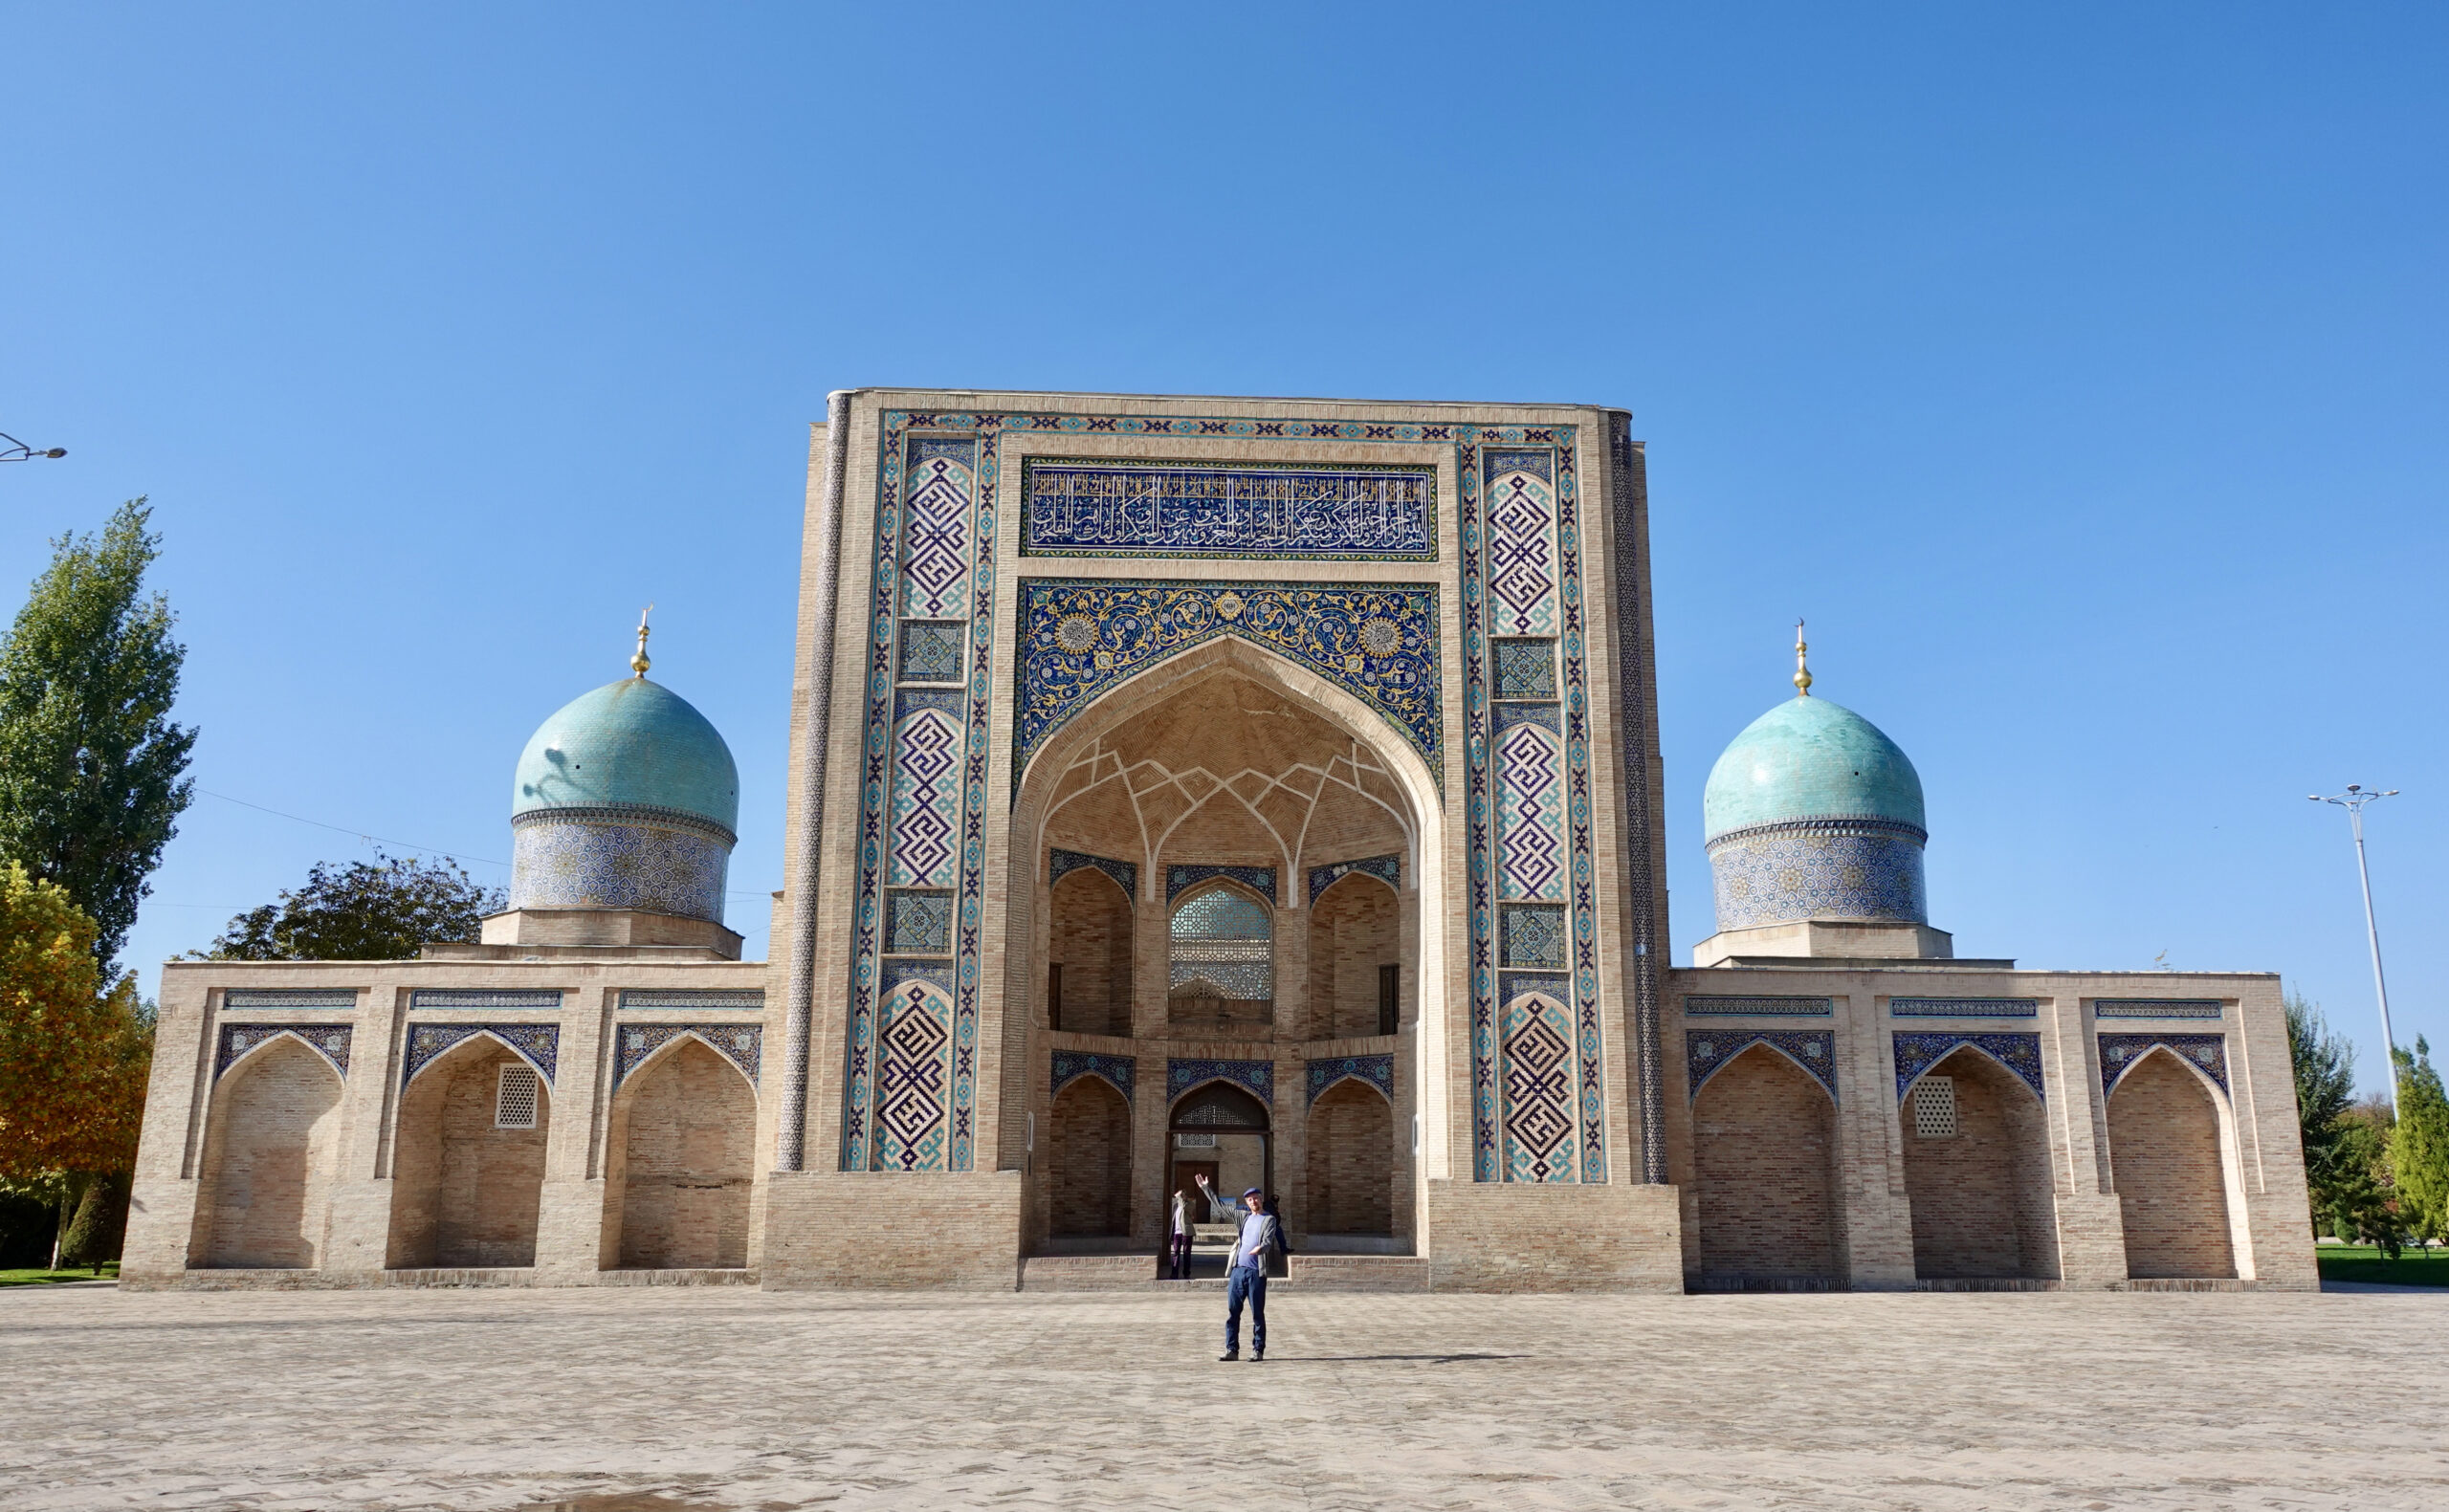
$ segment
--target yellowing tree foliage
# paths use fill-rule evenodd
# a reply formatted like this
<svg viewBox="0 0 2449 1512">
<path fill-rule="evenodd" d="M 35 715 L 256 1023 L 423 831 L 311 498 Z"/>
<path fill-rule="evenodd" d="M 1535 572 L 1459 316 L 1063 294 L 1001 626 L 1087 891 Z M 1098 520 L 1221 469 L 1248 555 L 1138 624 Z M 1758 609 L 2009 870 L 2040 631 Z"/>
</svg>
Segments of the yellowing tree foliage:
<svg viewBox="0 0 2449 1512">
<path fill-rule="evenodd" d="M 150 1029 L 140 1009 L 131 975 L 103 991 L 93 949 L 98 926 L 58 886 L 34 879 L 13 861 L 0 874 L 0 1179 L 30 1180 L 54 1172 L 124 1172 L 133 1166 L 150 1059 Z"/>
</svg>

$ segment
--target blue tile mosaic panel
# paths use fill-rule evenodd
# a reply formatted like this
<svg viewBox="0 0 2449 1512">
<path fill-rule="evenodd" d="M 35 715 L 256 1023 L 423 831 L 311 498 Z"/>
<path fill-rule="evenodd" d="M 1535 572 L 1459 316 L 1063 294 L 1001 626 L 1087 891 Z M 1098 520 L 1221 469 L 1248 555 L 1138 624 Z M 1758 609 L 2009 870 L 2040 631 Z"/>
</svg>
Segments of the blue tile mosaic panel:
<svg viewBox="0 0 2449 1512">
<path fill-rule="evenodd" d="M 1490 641 L 1493 696 L 1500 700 L 1525 700 L 1547 701 L 1557 698 L 1558 688 L 1555 672 L 1555 642 L 1552 637 L 1497 639 Z"/>
<path fill-rule="evenodd" d="M 957 683 L 962 680 L 967 625 L 960 623 L 904 621 L 900 630 L 898 675 L 900 681 L 925 683 Z"/>
<path fill-rule="evenodd" d="M 1503 934 L 1500 949 L 1500 964 L 1505 967 L 1537 970 L 1569 970 L 1568 954 L 1569 941 L 1564 907 L 1525 904 L 1507 906 L 1502 909 Z"/>
<path fill-rule="evenodd" d="M 2187 999 L 2106 998 L 2094 1000 L 2094 1018 L 2104 1019 L 2221 1019 L 2224 1016 L 2224 1003 L 2218 999 Z"/>
<path fill-rule="evenodd" d="M 732 843 L 704 828 L 656 822 L 600 822 L 573 819 L 571 811 L 546 809 L 520 814 L 513 825 L 514 885 L 510 908 L 630 909 L 721 922 Z"/>
<path fill-rule="evenodd" d="M 419 989 L 411 992 L 409 1006 L 413 1009 L 535 1009 L 557 1010 L 563 1006 L 563 993 L 558 990 L 463 989 Z"/>
<path fill-rule="evenodd" d="M 1575 1028 L 1568 1006 L 1540 994 L 1518 997 L 1505 1008 L 1501 1041 L 1502 1144 L 1500 1148 L 1506 1180 L 1519 1182 L 1567 1182 L 1578 1179 L 1580 1126 L 1576 1106 Z"/>
<path fill-rule="evenodd" d="M 975 489 L 975 443 L 967 439 L 919 439 L 910 443 L 906 524 L 901 570 L 900 614 L 908 617 L 932 620 L 958 619 L 968 615 L 972 537 L 971 502 Z"/>
<path fill-rule="evenodd" d="M 1167 1061 L 1167 1100 L 1169 1105 L 1199 1085 L 1220 1080 L 1238 1085 L 1271 1106 L 1273 1101 L 1273 1062 L 1263 1060 L 1227 1060 L 1204 1058 L 1185 1058 Z"/>
<path fill-rule="evenodd" d="M 713 1009 L 762 1012 L 766 996 L 761 988 L 727 988 L 723 989 L 622 989 L 617 994 L 618 1009 Z"/>
<path fill-rule="evenodd" d="M 216 1081 L 251 1051 L 286 1034 L 320 1053 L 344 1078 L 348 1067 L 352 1031 L 349 1025 L 315 1024 L 253 1024 L 224 1023 L 221 1027 L 214 1074 Z"/>
<path fill-rule="evenodd" d="M 1562 574 L 1555 536 L 1555 494 L 1552 474 L 1553 455 L 1545 450 L 1489 450 L 1485 456 L 1490 631 L 1499 636 L 1552 635 L 1558 627 L 1557 596 Z"/>
<path fill-rule="evenodd" d="M 1398 854 L 1358 860 L 1340 862 L 1311 868 L 1308 879 L 1308 899 L 1313 906 L 1328 887 L 1346 875 L 1358 873 L 1376 877 L 1400 892 L 1401 887 L 1401 858 Z"/>
<path fill-rule="evenodd" d="M 249 989 L 226 989 L 221 997 L 224 1010 L 246 1009 L 326 1009 L 354 1010 L 357 1005 L 358 988 L 337 988 Z"/>
<path fill-rule="evenodd" d="M 1922 844 L 1904 834 L 1837 832 L 1826 826 L 1764 827 L 1721 838 L 1709 847 L 1719 931 L 1810 918 L 1923 923 L 1927 921 Z"/>
<path fill-rule="evenodd" d="M 885 1001 L 885 1024 L 879 1036 L 875 1084 L 876 1107 L 871 1170 L 903 1172 L 944 1170 L 951 1095 L 954 1007 L 950 996 L 925 980 L 902 982 Z"/>
<path fill-rule="evenodd" d="M 1058 1096 L 1068 1085 L 1085 1076 L 1097 1076 L 1108 1082 L 1130 1102 L 1135 1100 L 1136 1058 L 1068 1050 L 1056 1050 L 1052 1053 L 1050 1093 Z"/>
<path fill-rule="evenodd" d="M 950 887 L 959 855 L 959 828 L 960 730 L 954 717 L 938 711 L 921 709 L 899 720 L 894 733 L 891 808 L 893 853 L 887 885 L 895 887 Z"/>
<path fill-rule="evenodd" d="M 1834 1031 L 1781 1031 L 1724 1030 L 1715 1027 L 1687 1030 L 1688 1084 L 1690 1097 L 1696 1100 L 1704 1084 L 1732 1060 L 1755 1044 L 1767 1045 L 1782 1054 L 1822 1085 L 1834 1102 L 1838 1096 L 1833 1049 Z"/>
<path fill-rule="evenodd" d="M 1900 1106 L 1913 1082 L 1960 1047 L 1969 1046 L 1993 1058 L 2025 1083 L 2037 1096 L 2046 1097 L 2038 1034 L 1997 1033 L 1954 1033 L 1943 1032 L 1898 1032 L 1892 1035 L 1897 1094 Z"/>
<path fill-rule="evenodd" d="M 1394 1096 L 1392 1054 L 1378 1054 L 1310 1060 L 1307 1063 L 1307 1103 L 1313 1105 L 1329 1087 L 1345 1079 L 1356 1079 L 1375 1087 L 1391 1102 Z"/>
<path fill-rule="evenodd" d="M 2226 1093 L 2229 1087 L 2226 1065 L 2224 1035 L 2213 1034 L 2101 1033 L 2098 1037 L 2102 1083 L 2105 1095 L 2113 1092 L 2125 1074 L 2155 1048 L 2166 1048 L 2193 1064 Z"/>
<path fill-rule="evenodd" d="M 1113 879 L 1130 899 L 1137 900 L 1137 866 L 1133 862 L 1104 858 L 1052 847 L 1049 851 L 1048 881 L 1050 886 L 1075 870 L 1093 868 Z"/>
<path fill-rule="evenodd" d="M 757 1025 L 698 1023 L 662 1024 L 619 1024 L 613 1085 L 616 1089 L 651 1056 L 673 1040 L 685 1038 L 700 1041 L 736 1065 L 755 1088 L 759 1083 L 761 1055 L 761 1028 Z"/>
<path fill-rule="evenodd" d="M 1819 1016 L 1833 1015 L 1833 998 L 1822 997 L 1691 995 L 1683 998 L 1686 1017 Z"/>
<path fill-rule="evenodd" d="M 403 1063 L 403 1085 L 409 1084 L 426 1067 L 469 1038 L 482 1035 L 496 1039 L 532 1065 L 549 1087 L 553 1082 L 557 1065 L 559 1025 L 547 1023 L 448 1023 L 411 1022 Z"/>
<path fill-rule="evenodd" d="M 1500 800 L 1497 830 L 1500 896 L 1511 899 L 1564 901 L 1567 866 L 1561 742 L 1558 736 L 1535 722 L 1523 721 L 1500 732 L 1498 745 Z"/>
<path fill-rule="evenodd" d="M 1434 560 L 1437 472 L 1433 467 L 1363 465 L 1291 467 L 1263 464 L 1029 458 L 1024 468 L 1023 555 Z"/>
<path fill-rule="evenodd" d="M 1183 891 L 1202 883 L 1216 879 L 1227 880 L 1248 887 L 1271 903 L 1277 902 L 1275 870 L 1271 867 L 1210 865 L 1174 865 L 1167 867 L 1166 897 L 1169 904 Z"/>
<path fill-rule="evenodd" d="M 1029 580 L 1019 584 L 1020 694 L 1015 725 L 1014 785 L 1045 739 L 1111 688 L 1166 658 L 1222 637 L 1241 638 L 1331 680 L 1382 716 L 1420 753 L 1433 775 L 1443 773 L 1438 669 L 1437 589 L 1427 584 L 1314 584 Z"/>
<path fill-rule="evenodd" d="M 887 893 L 887 916 L 884 948 L 887 953 L 919 954 L 942 953 L 950 950 L 953 920 L 953 894 L 947 890 L 898 890 Z"/>
<path fill-rule="evenodd" d="M 1889 1013 L 1895 1018 L 2035 1018 L 2038 1014 L 2038 999 L 1992 997 L 1898 997 L 1889 999 Z"/>
</svg>

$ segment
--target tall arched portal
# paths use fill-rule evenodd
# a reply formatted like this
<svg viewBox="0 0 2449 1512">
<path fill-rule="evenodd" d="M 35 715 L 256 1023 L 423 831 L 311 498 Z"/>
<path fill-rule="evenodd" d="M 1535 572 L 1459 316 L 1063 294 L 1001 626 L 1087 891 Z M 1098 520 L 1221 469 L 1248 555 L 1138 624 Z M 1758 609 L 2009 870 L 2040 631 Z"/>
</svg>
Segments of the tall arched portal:
<svg viewBox="0 0 2449 1512">
<path fill-rule="evenodd" d="M 1901 1105 L 1900 1130 L 1912 1229 L 1916 1276 L 1925 1279 L 2055 1279 L 2059 1274 L 2054 1198 L 2044 1107 L 2033 1088 L 1992 1058 L 1967 1046 L 1956 1050 L 1911 1084 Z"/>
<path fill-rule="evenodd" d="M 2237 1275 L 2218 1109 L 2204 1082 L 2171 1051 L 2160 1048 L 2144 1056 L 2117 1082 L 2107 1105 L 2113 1177 L 2120 1200 L 2129 1275 L 2137 1278 L 2225 1278 Z"/>
<path fill-rule="evenodd" d="M 320 1262 L 340 1119 L 342 1078 L 330 1062 L 295 1036 L 281 1034 L 232 1065 L 216 1088 L 203 1162 L 204 1186 L 196 1216 L 191 1266 L 304 1269 Z"/>
<path fill-rule="evenodd" d="M 1381 716 L 1287 661 L 1227 639 L 1195 648 L 1106 693 L 1045 743 L 1021 779 L 1013 855 L 1033 857 L 1038 886 L 1011 909 L 1011 982 L 1035 991 L 1029 1082 L 1007 1081 L 1009 1106 L 1034 1110 L 1039 1242 L 1114 1233 L 1158 1248 L 1175 1186 L 1202 1172 L 1234 1191 L 1255 1183 L 1281 1196 L 1287 1230 L 1397 1240 L 1410 1224 L 1409 1156 L 1396 1151 L 1415 1078 L 1394 1076 L 1396 1058 L 1410 1055 L 1413 998 L 1437 993 L 1418 925 L 1423 813 L 1435 824 L 1434 783 Z M 1185 1124 L 1157 1112 L 1197 1094 L 1240 1099 L 1231 1126 Z M 1127 1172 L 1127 1223 L 1103 1230 L 1103 1184 Z M 1136 1120 L 1118 1094 L 1134 1085 L 1164 1089 Z M 1320 1098 L 1330 1080 L 1357 1082 Z"/>
<path fill-rule="evenodd" d="M 1841 1275 L 1837 1251 L 1839 1215 L 1836 1204 L 1834 1110 L 1828 1090 L 1793 1060 L 1767 1044 L 1754 1044 L 1729 1061 L 1696 1091 L 1692 1118 L 1702 1273 L 1722 1282 L 1830 1280 Z"/>
<path fill-rule="evenodd" d="M 392 1268 L 525 1267 L 534 1265 L 550 1113 L 550 1093 L 534 1065 L 491 1034 L 475 1034 L 416 1071 L 401 1098 L 395 1125 L 389 1264 Z"/>
</svg>

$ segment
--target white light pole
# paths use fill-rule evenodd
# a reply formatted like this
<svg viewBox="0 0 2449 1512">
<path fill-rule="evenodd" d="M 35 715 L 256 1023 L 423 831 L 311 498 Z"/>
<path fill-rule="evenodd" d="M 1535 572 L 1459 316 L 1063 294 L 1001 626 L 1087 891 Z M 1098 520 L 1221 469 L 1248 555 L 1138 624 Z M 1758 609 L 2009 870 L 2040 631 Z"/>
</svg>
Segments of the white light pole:
<svg viewBox="0 0 2449 1512">
<path fill-rule="evenodd" d="M 2394 1107 L 2396 1100 L 2396 1068 L 2384 975 L 2372 904 L 2361 812 L 2368 803 L 2397 794 L 2399 790 L 2371 791 L 2351 783 L 2342 794 L 2325 798 L 2320 795 L 2309 795 L 2309 800 L 2344 807 L 2350 815 L 2356 851 L 2368 929 L 2368 936 L 2384 1039 L 2385 1060 L 2389 1073 L 2388 1091 Z"/>
</svg>

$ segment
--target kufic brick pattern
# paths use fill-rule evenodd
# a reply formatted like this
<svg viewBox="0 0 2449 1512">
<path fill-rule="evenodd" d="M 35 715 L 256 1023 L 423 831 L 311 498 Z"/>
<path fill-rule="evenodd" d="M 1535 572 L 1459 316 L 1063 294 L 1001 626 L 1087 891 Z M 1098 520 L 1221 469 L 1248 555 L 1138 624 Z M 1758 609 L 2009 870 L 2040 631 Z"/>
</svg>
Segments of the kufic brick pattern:
<svg viewBox="0 0 2449 1512">
<path fill-rule="evenodd" d="M 536 1128 L 505 1130 L 494 1127 L 496 1085 L 502 1064 L 526 1063 L 490 1037 L 467 1040 L 423 1071 L 407 1090 L 399 1108 L 389 1265 L 395 1268 L 522 1267 L 535 1263 L 541 1190 L 553 1097 L 549 1086 L 540 1085 Z"/>
<path fill-rule="evenodd" d="M 1307 1124 L 1308 1233 L 1386 1237 L 1393 1234 L 1394 1123 L 1391 1106 L 1383 1096 L 1350 1080 L 1332 1086 L 1309 1108 Z"/>
<path fill-rule="evenodd" d="M 2029 1088 L 1975 1050 L 1957 1050 L 1927 1074 L 1953 1078 L 1958 1130 L 1953 1137 L 1924 1139 L 1918 1134 L 1908 1103 L 1900 1113 L 1905 1175 L 1911 1215 L 1916 1276 L 1925 1279 L 2054 1279 L 2057 1273 L 2054 1210 L 2044 1109 Z"/>
<path fill-rule="evenodd" d="M 1048 1155 L 1051 1185 L 1051 1234 L 1060 1237 L 1124 1237 L 1130 1234 L 1131 1107 L 1124 1098 L 1099 1077 L 1081 1077 L 1053 1099 Z"/>
<path fill-rule="evenodd" d="M 1376 879 L 1355 873 L 1337 881 L 1319 896 L 1310 925 L 1309 998 L 1312 1039 L 1357 1038 L 1379 1034 L 1379 968 L 1399 960 L 1399 916 L 1395 892 Z"/>
<path fill-rule="evenodd" d="M 2136 1278 L 2236 1276 L 2216 1109 L 2210 1093 L 2166 1051 L 2157 1051 L 2126 1075 L 2108 1100 L 2107 1117 L 2113 1175 L 2124 1223 L 2129 1274 Z"/>
<path fill-rule="evenodd" d="M 1693 1148 L 1697 1180 L 1702 1270 L 1708 1276 L 1752 1279 L 1830 1278 L 1842 1274 L 1837 1262 L 1832 1197 L 1835 1145 L 1831 1101 L 1817 1083 L 1772 1049 L 1754 1045 L 1720 1070 L 1701 1089 L 1693 1108 Z"/>
<path fill-rule="evenodd" d="M 746 1266 L 754 1171 L 755 1098 L 744 1076 L 719 1054 L 693 1040 L 684 1040 L 623 1085 L 615 1107 L 612 1144 L 619 1169 L 607 1172 L 607 1185 L 619 1187 L 617 1261 L 622 1268 L 665 1269 Z"/>
<path fill-rule="evenodd" d="M 287 1268 L 315 1266 L 320 1260 L 340 1118 L 342 1081 L 326 1060 L 295 1039 L 284 1036 L 257 1051 L 221 1083 L 216 1092 L 203 1170 L 210 1173 L 200 1198 L 195 1223 L 197 1263 L 214 1267 Z"/>
</svg>

